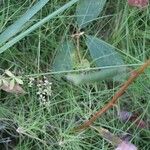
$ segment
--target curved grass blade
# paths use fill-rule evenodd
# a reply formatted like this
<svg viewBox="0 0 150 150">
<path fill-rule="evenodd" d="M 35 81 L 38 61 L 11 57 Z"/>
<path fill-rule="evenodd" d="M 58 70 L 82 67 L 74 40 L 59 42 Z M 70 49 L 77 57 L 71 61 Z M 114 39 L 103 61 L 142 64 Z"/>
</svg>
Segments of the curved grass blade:
<svg viewBox="0 0 150 150">
<path fill-rule="evenodd" d="M 42 7 L 46 5 L 46 3 L 50 0 L 41 0 L 39 1 L 33 6 L 25 12 L 25 14 L 21 16 L 18 20 L 8 27 L 4 32 L 0 34 L 0 45 L 6 42 L 7 41 L 16 34 L 20 31 L 21 31 L 25 24 L 26 23 L 40 10 L 41 10 Z"/>
<path fill-rule="evenodd" d="M 106 1 L 107 0 L 80 0 L 77 7 L 76 11 L 77 19 L 77 23 L 80 29 L 86 27 L 89 23 L 95 19 L 96 19 L 103 9 L 105 5 Z"/>
<path fill-rule="evenodd" d="M 72 0 L 57 10 L 50 14 L 46 17 L 44 18 L 40 21 L 32 26 L 22 33 L 21 33 L 17 36 L 13 38 L 13 39 L 8 42 L 3 46 L 0 48 L 0 53 L 4 52 L 6 50 L 22 39 L 29 34 L 34 31 L 38 28 L 42 26 L 43 24 L 47 22 L 51 19 L 52 19 L 56 16 L 64 11 L 70 7 L 78 1 L 80 0 Z"/>
</svg>

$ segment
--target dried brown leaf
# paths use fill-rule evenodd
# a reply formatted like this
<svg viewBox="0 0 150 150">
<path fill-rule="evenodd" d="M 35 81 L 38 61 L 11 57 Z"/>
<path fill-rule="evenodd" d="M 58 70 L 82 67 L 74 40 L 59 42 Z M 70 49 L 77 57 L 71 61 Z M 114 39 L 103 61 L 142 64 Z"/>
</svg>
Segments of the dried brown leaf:
<svg viewBox="0 0 150 150">
<path fill-rule="evenodd" d="M 106 140 L 116 147 L 118 147 L 114 150 L 137 150 L 137 147 L 133 144 L 127 141 L 124 141 L 117 136 L 113 134 L 109 131 L 108 130 L 101 127 L 99 127 L 91 126 L 91 127 L 99 132 L 102 138 L 106 139 Z"/>
<path fill-rule="evenodd" d="M 2 85 L 0 88 L 1 89 L 9 93 L 18 94 L 24 94 L 25 92 L 22 87 L 18 84 L 15 84 L 13 87 L 13 88 L 9 85 L 10 86 Z"/>
<path fill-rule="evenodd" d="M 102 138 L 103 138 L 109 142 L 113 145 L 117 147 L 119 145 L 123 142 L 122 139 L 121 139 L 117 136 L 113 134 L 109 131 L 108 130 L 101 127 L 99 127 L 91 126 L 91 127 L 99 132 Z"/>
</svg>

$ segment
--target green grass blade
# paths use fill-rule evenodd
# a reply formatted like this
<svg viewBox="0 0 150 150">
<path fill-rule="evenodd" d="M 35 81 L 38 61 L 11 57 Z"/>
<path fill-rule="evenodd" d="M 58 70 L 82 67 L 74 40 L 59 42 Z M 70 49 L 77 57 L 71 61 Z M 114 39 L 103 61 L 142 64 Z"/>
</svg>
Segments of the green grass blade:
<svg viewBox="0 0 150 150">
<path fill-rule="evenodd" d="M 5 44 L 5 45 L 0 48 L 0 53 L 4 52 L 6 50 L 12 46 L 23 38 L 29 34 L 34 31 L 45 23 L 49 21 L 49 20 L 53 18 L 67 9 L 80 0 L 72 0 L 60 8 L 49 15 L 37 23 L 35 24 L 31 27 L 22 33 L 15 37 L 11 40 Z"/>
<path fill-rule="evenodd" d="M 32 7 L 26 11 L 24 15 L 23 15 L 16 21 L 11 25 L 1 34 L 0 35 L 0 45 L 6 42 L 7 41 L 13 36 L 17 33 L 23 28 L 24 24 L 28 22 L 39 10 L 41 10 L 42 7 L 46 5 L 45 4 L 50 0 L 41 0 L 39 1 Z"/>
</svg>

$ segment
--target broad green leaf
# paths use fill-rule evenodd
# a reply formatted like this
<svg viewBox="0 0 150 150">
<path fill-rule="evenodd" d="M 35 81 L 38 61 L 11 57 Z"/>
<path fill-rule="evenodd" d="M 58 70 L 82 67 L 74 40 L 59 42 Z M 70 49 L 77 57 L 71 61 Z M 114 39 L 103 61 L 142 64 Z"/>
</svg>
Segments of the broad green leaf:
<svg viewBox="0 0 150 150">
<path fill-rule="evenodd" d="M 41 10 L 42 7 L 46 5 L 45 4 L 50 0 L 41 0 L 39 1 L 33 6 L 24 13 L 26 14 L 24 14 L 15 22 L 11 25 L 1 34 L 0 35 L 0 45 L 7 41 L 9 39 L 16 34 L 21 30 L 22 30 L 25 24 L 26 23 L 40 10 Z"/>
<path fill-rule="evenodd" d="M 86 27 L 89 23 L 95 19 L 96 19 L 103 9 L 106 2 L 106 0 L 80 0 L 77 7 L 76 11 L 77 19 L 77 23 L 80 28 L 82 28 Z"/>
<path fill-rule="evenodd" d="M 64 42 L 59 46 L 57 50 L 56 57 L 55 57 L 52 69 L 54 71 L 61 71 L 72 70 L 73 68 L 72 56 L 74 55 L 74 51 L 75 49 L 73 43 L 70 41 L 66 41 Z"/>
<path fill-rule="evenodd" d="M 87 38 L 86 43 L 90 52 L 90 54 L 93 60 L 97 67 L 114 66 L 123 65 L 124 63 L 118 52 L 116 52 L 114 48 L 112 46 L 105 42 L 93 36 L 87 36 Z"/>
<path fill-rule="evenodd" d="M 85 73 L 77 74 L 69 74 L 64 77 L 64 78 L 70 82 L 71 82 L 76 85 L 90 83 L 96 82 L 104 80 L 108 80 L 111 79 L 118 74 L 119 70 L 118 72 L 118 69 L 106 69 L 104 70 L 98 71 L 86 73 L 85 75 Z"/>
<path fill-rule="evenodd" d="M 124 63 L 118 52 L 116 52 L 114 47 L 107 43 L 102 40 L 99 39 L 93 36 L 87 36 L 87 38 L 86 43 L 90 52 L 91 58 L 92 56 L 93 61 L 97 67 L 103 67 L 110 66 L 115 67 L 113 66 L 118 66 L 118 71 L 119 69 L 118 75 L 116 75 L 113 79 L 117 81 L 123 81 L 126 76 L 125 71 L 126 73 L 126 67 L 119 67 L 120 65 L 124 65 Z M 122 73 L 124 74 L 119 74 L 119 72 Z M 110 73 L 111 75 L 111 72 Z"/>
</svg>

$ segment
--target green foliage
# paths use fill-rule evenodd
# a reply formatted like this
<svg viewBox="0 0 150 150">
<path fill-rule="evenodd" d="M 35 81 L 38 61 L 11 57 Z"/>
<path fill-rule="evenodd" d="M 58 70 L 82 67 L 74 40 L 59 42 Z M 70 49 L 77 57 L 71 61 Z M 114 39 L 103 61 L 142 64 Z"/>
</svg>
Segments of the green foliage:
<svg viewBox="0 0 150 150">
<path fill-rule="evenodd" d="M 91 56 L 97 67 L 113 66 L 120 65 L 124 64 L 121 58 L 114 48 L 105 42 L 93 36 L 87 36 L 87 38 L 86 43 L 90 51 Z M 103 9 L 104 5 L 105 5 L 106 1 L 101 1 L 81 0 L 83 1 L 79 1 L 76 11 L 77 17 L 77 23 L 79 27 L 79 28 L 83 28 L 87 26 L 90 22 L 96 18 Z M 112 78 L 120 72 L 116 70 L 118 69 L 110 69 L 99 72 L 89 73 L 85 75 L 86 74 L 77 74 L 79 75 L 71 74 L 67 75 L 66 79 L 74 83 L 75 84 L 81 84 L 90 82 L 94 82 L 107 79 L 111 77 Z M 71 70 L 73 69 L 72 64 L 77 61 L 75 60 L 70 58 L 72 58 L 69 53 L 70 53 L 70 49 L 68 52 L 68 48 L 71 46 L 65 47 L 69 44 L 64 43 L 63 47 L 58 49 L 60 49 L 60 50 L 56 55 L 56 57 L 54 61 L 53 68 L 54 71 L 64 71 Z M 81 67 L 84 66 L 81 59 L 81 63 L 76 65 Z M 87 66 L 89 69 L 90 65 L 89 64 L 85 66 Z M 78 60 L 79 59 L 75 58 L 76 59 Z M 85 61 L 88 62 L 88 61 L 89 60 Z"/>
<path fill-rule="evenodd" d="M 103 9 L 104 5 L 105 7 L 106 0 L 80 0 L 77 7 L 76 11 L 77 19 L 77 23 L 80 29 L 83 28 L 84 28 L 95 19 L 96 19 Z"/>
<path fill-rule="evenodd" d="M 85 73 L 77 74 L 69 74 L 65 76 L 66 79 L 76 85 L 84 84 L 89 83 L 99 82 L 103 80 L 107 80 L 111 79 L 119 73 L 118 69 L 107 69 L 103 70 L 94 72 Z"/>
<path fill-rule="evenodd" d="M 55 56 L 54 62 L 52 67 L 53 69 L 51 70 L 56 71 L 60 71 L 73 70 L 73 65 L 72 56 L 74 55 L 75 51 L 75 49 L 73 43 L 70 41 L 66 41 L 62 43 L 57 49 L 56 58 Z"/>
<path fill-rule="evenodd" d="M 64 11 L 68 8 L 70 7 L 78 1 L 79 0 L 72 0 L 57 10 L 50 14 L 46 17 L 41 20 L 35 24 L 33 25 L 29 28 L 15 37 L 11 40 L 7 42 L 4 46 L 0 47 L 0 53 L 1 53 L 8 49 L 16 43 L 26 36 L 27 36 L 32 32 L 36 30 L 36 29 L 40 27 L 51 19 L 52 19 L 56 16 Z M 5 34 L 5 30 L 3 34 L 4 36 Z M 17 30 L 20 31 L 20 30 L 21 29 Z M 15 32 L 17 32 L 16 30 Z"/>
<path fill-rule="evenodd" d="M 1 34 L 0 35 L 0 45 L 4 43 L 8 40 L 13 36 L 16 34 L 25 27 L 26 23 L 40 10 L 41 10 L 44 5 L 45 7 L 45 4 L 50 0 L 41 0 L 36 3 L 36 4 L 26 11 L 27 12 L 23 15 L 15 22 L 10 26 Z"/>
<path fill-rule="evenodd" d="M 110 68 L 117 66 L 115 67 L 119 67 L 119 69 L 118 70 L 118 76 L 116 73 L 116 77 L 112 76 L 113 79 L 117 81 L 121 81 L 126 77 L 125 70 L 126 72 L 126 67 L 120 67 L 119 66 L 124 64 L 123 60 L 119 54 L 119 53 L 116 52 L 114 47 L 107 43 L 102 40 L 99 39 L 93 36 L 87 35 L 87 38 L 86 43 L 89 50 L 94 63 L 97 67 L 109 67 L 110 65 Z M 112 69 L 109 70 L 111 71 L 106 73 L 110 74 L 113 74 L 113 72 L 111 72 Z M 119 73 L 123 73 L 124 71 L 124 74 L 123 75 Z"/>
<path fill-rule="evenodd" d="M 93 60 L 97 67 L 113 66 L 122 65 L 124 64 L 123 61 L 119 55 L 112 46 L 105 42 L 93 36 L 89 36 L 88 34 L 87 38 L 86 43 L 90 52 L 90 54 Z"/>
<path fill-rule="evenodd" d="M 125 60 L 125 65 L 130 70 L 135 69 L 140 65 L 148 58 L 150 53 L 149 42 L 149 9 L 139 9 L 128 8 L 126 1 L 122 1 L 116 0 L 112 1 L 108 1 L 102 16 L 90 19 L 83 27 L 84 33 L 80 36 L 78 48 L 77 46 L 77 36 L 73 37 L 72 34 L 78 33 L 81 27 L 77 22 L 76 6 L 72 7 L 64 5 L 67 11 L 61 15 L 59 8 L 66 3 L 73 4 L 74 1 L 67 0 L 67 1 L 54 0 L 48 2 L 46 6 L 40 12 L 39 18 L 31 19 L 28 22 L 36 21 L 38 24 L 31 26 L 27 30 L 19 31 L 16 36 L 10 38 L 6 44 L 0 47 L 2 51 L 7 50 L 2 54 L 0 54 L 0 74 L 6 69 L 13 70 L 14 74 L 16 78 L 14 79 L 12 75 L 2 76 L 3 79 L 9 78 L 11 82 L 10 90 L 13 86 L 15 80 L 15 84 L 21 84 L 20 79 L 24 81 L 22 86 L 25 91 L 25 95 L 20 95 L 13 93 L 9 94 L 1 90 L 0 95 L 0 117 L 6 119 L 10 119 L 18 125 L 14 132 L 19 131 L 20 138 L 16 142 L 17 146 L 12 148 L 16 150 L 30 150 L 34 149 L 43 150 L 55 149 L 72 150 L 92 149 L 97 150 L 115 149 L 97 133 L 92 130 L 87 130 L 81 133 L 70 134 L 70 130 L 84 121 L 89 119 L 92 115 L 92 113 L 103 107 L 114 93 L 121 86 L 122 82 L 112 82 L 112 78 L 117 74 L 119 76 L 125 74 L 119 71 L 125 68 L 116 66 L 121 64 L 116 64 L 111 57 L 106 57 L 109 61 L 109 67 L 102 62 L 97 68 L 96 60 L 91 56 L 90 49 L 86 47 L 87 39 L 85 35 L 99 39 L 101 44 L 108 49 L 111 47 L 114 52 L 118 52 L 115 56 Z M 126 108 L 130 111 L 140 113 L 139 119 L 145 120 L 149 119 L 150 109 L 149 79 L 150 73 L 147 69 L 147 74 L 143 76 L 125 92 L 119 103 L 105 115 L 98 119 L 96 124 L 107 128 L 108 130 L 121 137 L 128 132 L 132 137 L 133 141 L 139 149 L 145 150 L 149 150 L 149 138 L 150 132 L 146 129 L 139 129 L 135 126 L 135 122 L 131 124 L 127 123 L 122 123 L 117 117 L 117 110 Z M 81 60 L 74 54 L 69 56 L 69 60 L 73 66 L 73 74 L 64 67 L 62 72 L 70 73 L 65 75 L 75 84 L 86 84 L 81 86 L 73 86 L 56 78 L 56 74 L 61 75 L 61 71 L 54 71 L 50 64 L 54 65 L 52 58 L 56 59 L 60 53 L 58 45 L 62 46 L 60 41 L 64 41 L 64 37 L 67 37 L 68 43 L 73 40 L 74 46 L 74 52 L 79 48 Z M 35 0 L 29 0 L 21 1 L 11 0 L 3 1 L 0 12 L 0 23 L 1 31 L 7 27 L 24 13 Z M 48 104 L 42 106 L 37 96 L 39 85 L 44 76 L 51 81 L 52 95 L 48 97 Z M 29 78 L 34 78 L 33 83 L 34 87 L 28 87 Z M 10 81 L 0 80 L 1 84 L 10 85 Z M 42 19 L 46 16 L 51 15 L 52 12 L 51 21 Z M 99 66 L 111 69 L 106 69 L 98 70 Z M 123 54 L 123 58 L 119 56 L 119 52 Z M 86 27 L 92 23 L 92 20 L 95 20 L 91 26 Z M 100 82 L 103 80 L 110 80 L 107 82 Z M 12 122 L 8 128 L 12 129 Z M 60 67 L 64 59 L 59 63 Z M 16 135 L 12 131 L 10 135 Z M 115 64 L 111 64 L 112 60 Z M 100 58 L 100 55 L 95 58 Z M 90 85 L 85 83 L 92 83 Z"/>
</svg>

